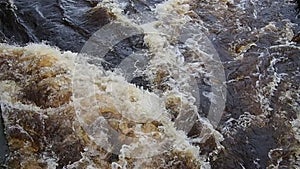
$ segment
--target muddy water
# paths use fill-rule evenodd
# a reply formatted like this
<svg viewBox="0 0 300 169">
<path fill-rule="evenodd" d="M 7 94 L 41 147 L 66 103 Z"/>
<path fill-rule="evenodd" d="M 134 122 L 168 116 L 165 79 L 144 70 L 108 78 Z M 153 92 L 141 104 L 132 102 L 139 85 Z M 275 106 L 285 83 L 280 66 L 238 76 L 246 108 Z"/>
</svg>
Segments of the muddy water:
<svg viewBox="0 0 300 169">
<path fill-rule="evenodd" d="M 300 20 L 297 16 L 296 4 L 292 1 L 238 1 L 195 1 L 187 1 L 192 12 L 188 15 L 200 23 L 199 29 L 206 34 L 214 45 L 223 64 L 226 77 L 227 94 L 226 105 L 221 122 L 217 125 L 216 129 L 224 139 L 221 143 L 222 149 L 217 146 L 218 139 L 214 136 L 210 136 L 205 142 L 196 143 L 190 142 L 191 146 L 200 147 L 198 153 L 202 166 L 209 166 L 215 168 L 299 168 L 299 122 L 300 112 L 299 105 L 300 99 L 299 94 L 300 72 L 299 74 L 300 57 L 299 42 Z M 106 24 L 118 18 L 115 13 L 110 11 L 109 7 L 97 7 L 98 1 L 38 1 L 34 3 L 15 0 L 15 1 L 1 1 L 0 31 L 1 42 L 24 45 L 29 42 L 40 43 L 45 40 L 48 45 L 56 46 L 63 50 L 70 50 L 74 52 L 79 52 L 84 44 L 93 33 Z M 121 42 L 105 55 L 104 70 L 111 70 L 125 58 L 135 51 L 149 48 L 144 42 L 145 36 L 137 36 Z M 78 152 L 83 152 L 83 148 L 88 142 L 76 137 L 75 141 L 62 145 L 54 143 L 54 157 L 47 157 L 49 168 L 51 160 L 56 162 L 59 169 L 65 166 L 75 164 L 81 157 Z M 162 1 L 121 1 L 126 5 L 121 5 L 123 10 L 122 14 L 130 19 L 141 12 L 150 18 L 153 17 L 152 9 Z M 71 136 L 75 134 L 68 129 L 68 124 L 58 127 L 55 123 L 57 117 L 48 112 L 50 119 L 46 121 L 51 127 L 47 130 L 40 131 L 34 128 L 28 128 L 46 136 L 48 141 L 56 141 L 44 131 L 54 132 L 55 128 L 59 128 L 59 133 L 66 133 Z M 163 90 L 163 86 L 157 86 L 148 76 L 134 78 L 131 82 L 146 88 L 151 92 Z M 48 102 L 34 98 L 38 96 L 46 99 L 40 89 L 28 88 L 29 91 L 39 91 L 34 95 L 25 92 L 27 100 L 24 104 L 32 103 L 40 108 L 47 107 Z M 198 108 L 198 113 L 205 118 L 209 113 L 210 99 L 201 94 L 201 102 Z M 204 124 L 195 124 L 187 136 L 191 138 L 198 138 Z M 173 164 L 173 168 L 194 168 L 198 165 L 187 164 L 186 159 L 176 159 L 180 162 Z M 29 113 L 25 108 L 14 109 L 10 110 L 4 109 L 5 117 L 18 118 L 10 115 L 14 112 L 20 112 L 25 115 Z M 118 154 L 106 158 L 102 164 L 117 162 L 122 163 Z M 200 94 L 204 91 L 211 92 L 211 86 L 203 81 L 199 81 Z M 12 152 L 9 165 L 15 165 L 19 161 L 27 161 L 21 158 L 14 158 L 19 155 Z M 18 82 L 16 76 L 6 73 L 1 75 L 1 81 L 12 80 Z M 75 156 L 71 157 L 63 153 L 71 146 L 77 147 L 72 152 Z M 3 61 L 8 58 L 2 57 L 1 67 L 3 72 L 9 72 Z M 23 140 L 21 136 L 8 133 L 8 138 Z M 62 117 L 71 116 L 67 108 L 63 108 Z M 26 116 L 23 125 L 36 117 Z M 47 146 L 39 145 L 41 152 L 46 152 Z M 14 126 L 14 123 L 4 119 L 8 126 Z M 166 160 L 174 161 L 172 152 Z M 149 160 L 149 167 L 155 168 L 151 163 L 156 159 Z M 86 154 L 85 158 L 89 158 L 96 165 L 95 160 Z M 42 126 L 42 121 L 35 123 Z M 59 108 L 53 112 L 60 112 Z M 64 140 L 63 136 L 57 140 Z M 45 164 L 38 164 L 43 168 Z M 34 139 L 40 140 L 39 136 Z M 5 102 L 2 98 L 1 104 Z M 15 72 L 12 67 L 11 72 Z M 59 120 L 59 124 L 64 122 Z M 11 149 L 16 147 L 11 145 Z M 1 150 L 6 150 L 4 146 Z"/>
</svg>

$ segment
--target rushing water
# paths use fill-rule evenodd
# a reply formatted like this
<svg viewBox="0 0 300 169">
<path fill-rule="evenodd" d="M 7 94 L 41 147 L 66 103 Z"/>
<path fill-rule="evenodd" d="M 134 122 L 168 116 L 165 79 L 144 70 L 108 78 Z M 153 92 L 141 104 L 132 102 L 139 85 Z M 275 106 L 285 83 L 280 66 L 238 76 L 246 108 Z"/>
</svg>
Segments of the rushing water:
<svg viewBox="0 0 300 169">
<path fill-rule="evenodd" d="M 300 72 L 299 19 L 297 15 L 296 2 L 285 0 L 264 1 L 222 0 L 209 1 L 201 0 L 136 1 L 126 0 L 83 0 L 75 1 L 69 0 L 26 2 L 28 1 L 0 1 L 0 41 L 4 42 L 0 46 L 0 103 L 6 139 L 1 139 L 1 148 L 2 158 L 8 147 L 10 151 L 2 166 L 10 168 L 250 168 L 300 168 L 300 98 L 299 94 Z"/>
</svg>

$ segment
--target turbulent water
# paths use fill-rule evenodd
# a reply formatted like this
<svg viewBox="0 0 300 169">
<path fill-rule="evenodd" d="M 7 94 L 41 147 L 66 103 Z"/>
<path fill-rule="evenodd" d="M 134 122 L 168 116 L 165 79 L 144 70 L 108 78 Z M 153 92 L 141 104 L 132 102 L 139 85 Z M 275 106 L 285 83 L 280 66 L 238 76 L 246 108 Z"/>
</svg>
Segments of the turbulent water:
<svg viewBox="0 0 300 169">
<path fill-rule="evenodd" d="M 264 1 L 222 0 L 209 1 L 201 0 L 134 1 L 108 0 L 74 1 L 68 0 L 27 2 L 15 0 L 0 2 L 0 93 L 0 103 L 4 129 L 1 148 L 2 168 L 180 168 L 270 168 L 300 168 L 300 99 L 299 92 L 300 74 L 299 70 L 300 60 L 300 21 L 297 15 L 296 2 L 285 0 Z M 8 148 L 7 157 L 3 156 Z"/>
</svg>

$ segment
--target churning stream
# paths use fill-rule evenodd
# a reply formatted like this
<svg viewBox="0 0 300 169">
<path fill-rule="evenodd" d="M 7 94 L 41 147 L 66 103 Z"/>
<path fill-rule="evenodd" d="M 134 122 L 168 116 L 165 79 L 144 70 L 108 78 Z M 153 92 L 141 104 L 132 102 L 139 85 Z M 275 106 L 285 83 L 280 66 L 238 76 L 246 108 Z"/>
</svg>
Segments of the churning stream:
<svg viewBox="0 0 300 169">
<path fill-rule="evenodd" d="M 1 110 L 0 129 L 0 168 L 48 169 L 57 168 L 76 169 L 87 168 L 91 169 L 122 168 L 132 169 L 153 168 L 194 169 L 198 168 L 209 169 L 277 169 L 300 168 L 300 19 L 297 1 L 289 0 L 142 0 L 39 0 L 35 1 L 9 0 L 0 0 L 0 104 Z"/>
</svg>

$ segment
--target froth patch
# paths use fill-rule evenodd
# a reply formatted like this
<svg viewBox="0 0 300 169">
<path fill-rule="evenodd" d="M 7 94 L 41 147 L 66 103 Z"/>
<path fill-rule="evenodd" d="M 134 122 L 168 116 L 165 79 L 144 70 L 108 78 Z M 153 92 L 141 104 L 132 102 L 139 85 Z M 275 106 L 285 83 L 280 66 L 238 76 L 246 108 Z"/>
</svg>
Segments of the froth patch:
<svg viewBox="0 0 300 169">
<path fill-rule="evenodd" d="M 84 56 L 69 52 L 63 52 L 44 44 L 30 44 L 24 47 L 12 46 L 5 44 L 0 44 L 0 56 L 1 60 L 0 67 L 1 72 L 0 81 L 0 90 L 3 94 L 0 101 L 9 145 L 11 152 L 8 162 L 9 167 L 16 168 L 35 168 L 74 167 L 85 168 L 89 166 L 96 168 L 110 168 L 116 164 L 129 168 L 135 166 L 155 168 L 169 165 L 174 162 L 179 161 L 183 165 L 189 168 L 198 168 L 201 164 L 198 154 L 199 148 L 190 144 L 184 132 L 177 130 L 167 113 L 164 102 L 155 94 L 141 89 L 127 82 L 121 76 L 111 72 L 106 72 L 100 67 L 96 67 L 85 62 Z M 93 84 L 94 92 L 87 94 L 87 90 L 77 90 L 81 97 L 75 97 L 74 80 L 79 84 Z M 88 81 L 86 77 L 94 77 Z"/>
</svg>

